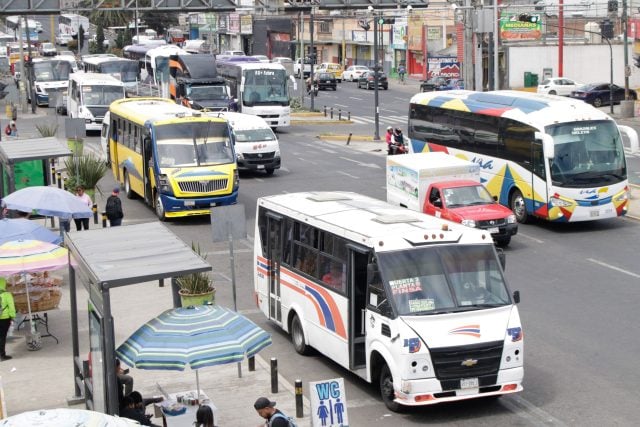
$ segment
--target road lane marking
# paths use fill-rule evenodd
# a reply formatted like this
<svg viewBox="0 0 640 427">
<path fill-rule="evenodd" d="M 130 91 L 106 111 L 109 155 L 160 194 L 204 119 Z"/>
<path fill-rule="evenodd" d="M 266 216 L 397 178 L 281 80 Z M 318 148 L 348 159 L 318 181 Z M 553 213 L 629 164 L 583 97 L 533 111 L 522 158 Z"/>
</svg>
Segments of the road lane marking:
<svg viewBox="0 0 640 427">
<path fill-rule="evenodd" d="M 355 97 L 349 97 L 349 99 L 358 100 L 363 100 L 363 98 Z"/>
<path fill-rule="evenodd" d="M 528 235 L 524 233 L 518 232 L 517 236 L 521 236 L 536 242 L 541 244 L 545 242 L 544 241 L 536 238 L 532 236 Z"/>
<path fill-rule="evenodd" d="M 517 395 L 511 395 L 507 396 L 503 396 L 499 401 L 500 404 L 508 409 L 516 415 L 526 420 L 530 423 L 535 426 L 545 427 L 551 425 L 559 427 L 566 427 L 567 425 L 550 414 Z"/>
<path fill-rule="evenodd" d="M 333 154 L 337 153 L 336 151 L 329 149 L 325 148 L 321 148 L 321 151 L 323 151 L 327 153 Z"/>
<path fill-rule="evenodd" d="M 348 158 L 349 157 L 340 157 L 341 159 L 349 161 L 357 164 L 360 166 L 361 166 L 380 169 L 379 168 L 381 167 L 379 165 L 371 163 L 363 163 L 357 160 Z"/>
<path fill-rule="evenodd" d="M 343 107 L 348 108 L 350 107 L 348 105 L 340 104 L 335 104 L 335 106 Z"/>
<path fill-rule="evenodd" d="M 352 175 L 346 172 L 340 171 L 338 171 L 336 172 L 352 178 L 354 179 L 358 179 L 360 178 L 354 175 Z"/>
<path fill-rule="evenodd" d="M 637 274 L 612 265 L 595 259 L 589 258 L 587 260 L 594 263 L 599 265 L 613 270 L 630 276 L 636 278 L 640 278 L 640 274 Z"/>
</svg>

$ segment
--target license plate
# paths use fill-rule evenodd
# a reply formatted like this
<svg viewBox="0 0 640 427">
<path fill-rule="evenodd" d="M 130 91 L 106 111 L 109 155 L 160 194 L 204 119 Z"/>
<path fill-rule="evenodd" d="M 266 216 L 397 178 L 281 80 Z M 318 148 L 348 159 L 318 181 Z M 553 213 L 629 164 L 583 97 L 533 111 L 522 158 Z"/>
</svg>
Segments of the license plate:
<svg viewBox="0 0 640 427">
<path fill-rule="evenodd" d="M 599 210 L 591 210 L 590 213 L 590 217 L 592 218 L 601 216 L 600 215 L 600 214 Z"/>
<path fill-rule="evenodd" d="M 195 206 L 195 201 L 191 200 L 186 200 L 185 202 L 184 200 L 184 205 L 187 206 Z"/>
<path fill-rule="evenodd" d="M 257 165 L 257 169 L 264 169 L 264 165 Z"/>
<path fill-rule="evenodd" d="M 499 233 L 499 228 L 495 227 L 491 227 L 493 228 L 488 228 L 487 231 L 491 234 L 495 234 Z"/>
<path fill-rule="evenodd" d="M 475 378 L 464 378 L 460 380 L 460 388 L 462 389 L 477 388 L 479 387 L 479 382 L 477 377 Z"/>
</svg>

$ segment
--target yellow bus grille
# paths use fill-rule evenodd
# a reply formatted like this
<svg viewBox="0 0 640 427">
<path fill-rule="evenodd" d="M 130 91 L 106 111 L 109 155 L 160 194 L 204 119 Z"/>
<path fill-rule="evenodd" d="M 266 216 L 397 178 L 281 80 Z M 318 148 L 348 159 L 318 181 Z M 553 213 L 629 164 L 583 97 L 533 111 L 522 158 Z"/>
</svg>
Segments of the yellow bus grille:
<svg viewBox="0 0 640 427">
<path fill-rule="evenodd" d="M 186 193 L 209 193 L 218 191 L 223 190 L 227 188 L 228 181 L 227 177 L 223 179 L 212 180 L 192 181 L 188 181 L 178 182 L 179 187 L 181 192 Z"/>
</svg>

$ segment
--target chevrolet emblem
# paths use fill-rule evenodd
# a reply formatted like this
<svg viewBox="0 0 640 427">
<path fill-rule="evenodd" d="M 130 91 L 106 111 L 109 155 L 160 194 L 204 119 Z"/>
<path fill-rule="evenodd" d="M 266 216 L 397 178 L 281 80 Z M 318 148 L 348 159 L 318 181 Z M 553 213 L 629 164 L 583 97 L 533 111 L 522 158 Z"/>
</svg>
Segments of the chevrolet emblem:
<svg viewBox="0 0 640 427">
<path fill-rule="evenodd" d="M 478 362 L 478 360 L 476 359 L 467 359 L 461 362 L 461 366 L 470 367 L 471 367 L 475 366 Z"/>
</svg>

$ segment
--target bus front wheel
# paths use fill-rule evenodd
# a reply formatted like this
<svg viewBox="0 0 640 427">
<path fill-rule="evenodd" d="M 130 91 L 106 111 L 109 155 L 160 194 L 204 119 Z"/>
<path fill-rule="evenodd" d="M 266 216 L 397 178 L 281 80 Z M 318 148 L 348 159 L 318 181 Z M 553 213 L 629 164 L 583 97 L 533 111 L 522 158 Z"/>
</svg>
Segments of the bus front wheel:
<svg viewBox="0 0 640 427">
<path fill-rule="evenodd" d="M 309 347 L 306 343 L 306 339 L 304 333 L 301 323 L 297 315 L 294 315 L 291 324 L 291 334 L 292 342 L 297 353 L 304 355 L 309 354 Z"/>
<path fill-rule="evenodd" d="M 395 398 L 395 392 L 393 382 L 393 378 L 390 370 L 387 364 L 385 363 L 382 368 L 380 373 L 379 380 L 379 385 L 381 396 L 386 407 L 390 410 L 394 412 L 401 412 L 402 406 L 394 400 Z"/>
<path fill-rule="evenodd" d="M 524 198 L 520 190 L 516 189 L 511 195 L 510 204 L 511 209 L 515 216 L 518 223 L 526 223 L 528 219 L 528 214 L 527 212 Z"/>
<path fill-rule="evenodd" d="M 159 220 L 164 222 L 166 219 L 165 212 L 160 195 L 156 195 L 155 200 L 155 208 L 156 214 Z"/>
<path fill-rule="evenodd" d="M 124 176 L 124 188 L 126 196 L 128 199 L 132 199 L 136 196 L 135 195 L 131 188 L 129 175 L 127 171 L 125 169 Z"/>
</svg>

